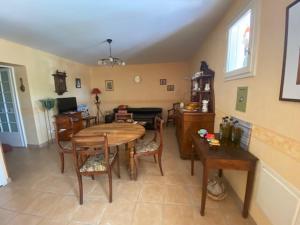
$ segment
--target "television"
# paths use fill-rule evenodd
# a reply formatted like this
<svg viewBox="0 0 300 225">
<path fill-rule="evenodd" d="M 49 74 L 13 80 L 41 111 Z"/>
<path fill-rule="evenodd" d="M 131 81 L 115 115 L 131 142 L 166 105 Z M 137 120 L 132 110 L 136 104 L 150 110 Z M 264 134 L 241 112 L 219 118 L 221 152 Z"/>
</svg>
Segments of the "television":
<svg viewBox="0 0 300 225">
<path fill-rule="evenodd" d="M 77 111 L 77 104 L 76 97 L 70 97 L 66 98 L 57 98 L 57 103 L 58 113 L 60 114 L 68 112 L 72 112 Z"/>
</svg>

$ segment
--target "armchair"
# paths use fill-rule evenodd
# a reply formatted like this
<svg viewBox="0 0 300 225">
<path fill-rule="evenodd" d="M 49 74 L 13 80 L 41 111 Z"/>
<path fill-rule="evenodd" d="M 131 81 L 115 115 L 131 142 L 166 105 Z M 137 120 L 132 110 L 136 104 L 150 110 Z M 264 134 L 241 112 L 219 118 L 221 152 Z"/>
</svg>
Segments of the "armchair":
<svg viewBox="0 0 300 225">
<path fill-rule="evenodd" d="M 169 122 L 173 122 L 174 125 L 175 123 L 175 110 L 179 109 L 180 105 L 180 104 L 178 101 L 177 103 L 173 103 L 173 108 L 168 110 L 168 115 L 166 125 L 167 127 Z"/>
</svg>

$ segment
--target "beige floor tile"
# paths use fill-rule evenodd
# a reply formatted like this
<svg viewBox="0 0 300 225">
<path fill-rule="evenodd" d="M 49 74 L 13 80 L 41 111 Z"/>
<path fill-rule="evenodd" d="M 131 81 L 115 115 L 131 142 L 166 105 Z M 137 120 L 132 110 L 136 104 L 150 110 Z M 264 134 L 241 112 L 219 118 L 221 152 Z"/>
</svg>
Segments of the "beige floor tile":
<svg viewBox="0 0 300 225">
<path fill-rule="evenodd" d="M 226 214 L 225 215 L 225 220 L 227 224 L 231 224 L 244 225 L 255 225 L 255 224 L 252 220 L 243 218 L 242 215 L 242 211 L 238 212 L 233 212 Z"/>
<path fill-rule="evenodd" d="M 68 176 L 60 175 L 54 176 L 56 175 L 49 175 L 33 186 L 33 189 L 35 189 L 39 191 L 51 192 L 53 193 L 62 194 L 73 193 L 77 191 L 76 187 L 77 181 L 75 178 Z"/>
<path fill-rule="evenodd" d="M 133 220 L 133 225 L 161 225 L 162 219 L 162 205 L 158 204 L 140 203 L 138 203 L 136 207 L 136 209 Z"/>
<path fill-rule="evenodd" d="M 13 198 L 13 196 L 16 194 L 15 189 L 14 191 L 11 187 L 10 189 L 11 185 L 8 186 L 10 187 L 1 187 L 0 190 L 0 206 L 7 202 L 8 201 Z"/>
<path fill-rule="evenodd" d="M 157 184 L 161 184 L 161 185 L 165 184 L 166 178 L 165 180 L 165 176 L 161 176 L 160 174 L 158 175 L 144 174 L 143 176 L 139 176 L 139 181 L 143 182 L 144 183 Z"/>
<path fill-rule="evenodd" d="M 126 182 L 121 182 L 118 187 L 115 200 L 119 201 L 120 200 L 126 200 L 131 201 L 133 202 L 138 200 L 138 197 L 140 193 L 142 185 L 140 182 L 132 181 L 128 181 Z"/>
<path fill-rule="evenodd" d="M 128 201 L 121 200 L 117 202 L 113 202 L 112 204 L 108 204 L 106 208 L 100 223 L 99 225 L 131 225 L 134 213 L 135 207 L 136 204 Z"/>
<path fill-rule="evenodd" d="M 37 225 L 41 222 L 42 218 L 40 217 L 29 215 L 18 214 L 18 215 L 8 222 L 7 225 Z"/>
<path fill-rule="evenodd" d="M 194 214 L 194 225 L 241 225 L 239 224 L 228 224 L 226 223 L 224 215 L 223 215 L 217 211 L 207 210 L 206 211 L 204 216 L 201 216 L 200 213 L 200 208 L 197 208 Z"/>
<path fill-rule="evenodd" d="M 68 225 L 69 223 L 70 222 L 56 221 L 55 221 L 45 218 L 37 225 Z"/>
<path fill-rule="evenodd" d="M 166 193 L 164 201 L 166 203 L 171 203 L 190 204 L 191 202 L 189 191 L 187 187 L 179 185 L 167 185 L 166 188 Z"/>
<path fill-rule="evenodd" d="M 143 202 L 156 203 L 163 203 L 166 191 L 166 187 L 164 185 L 156 184 L 143 184 L 141 192 L 139 197 L 139 201 Z"/>
<path fill-rule="evenodd" d="M 80 205 L 77 209 L 73 214 L 71 220 L 75 222 L 77 222 L 89 224 L 97 224 L 99 223 L 104 211 L 107 206 L 108 203 L 104 203 L 96 200 L 88 200 L 83 203 L 83 205 Z"/>
<path fill-rule="evenodd" d="M 0 225 L 4 225 L 6 224 L 13 219 L 16 215 L 16 213 L 11 211 L 5 210 L 0 208 Z"/>
<path fill-rule="evenodd" d="M 152 175 L 157 176 L 161 175 L 160 169 L 159 168 L 158 163 L 155 163 L 153 157 L 149 157 L 151 156 L 147 157 L 146 157 L 139 159 L 138 173 L 138 177 L 139 177 L 145 174 L 148 175 Z M 163 169 L 164 171 L 164 167 L 162 164 Z"/>
<path fill-rule="evenodd" d="M 93 191 L 99 182 L 98 180 L 92 180 L 92 179 L 88 177 L 84 177 L 83 182 L 83 194 L 84 196 L 87 195 Z M 79 187 L 77 177 L 74 181 L 75 188 L 69 189 L 71 190 L 67 193 L 69 194 L 78 196 L 79 194 Z"/>
<path fill-rule="evenodd" d="M 165 178 L 165 183 L 171 185 L 181 185 L 185 184 L 184 181 L 184 176 L 180 174 L 176 174 L 172 175 L 166 175 Z"/>
<path fill-rule="evenodd" d="M 39 192 L 28 190 L 30 191 L 20 190 L 19 191 L 15 191 L 12 198 L 0 206 L 3 208 L 19 212 L 23 212 L 26 207 L 40 194 Z"/>
<path fill-rule="evenodd" d="M 86 180 L 83 184 L 83 188 L 84 192 L 83 195 L 85 200 L 85 198 L 100 199 L 106 199 L 104 200 L 108 202 L 109 200 L 109 186 L 108 179 L 104 178 L 100 178 L 93 181 L 89 181 L 87 182 L 94 183 L 93 188 L 89 189 L 91 190 L 86 190 L 85 185 Z M 112 185 L 112 192 L 113 202 L 116 197 L 116 195 L 119 183 L 119 180 L 113 180 Z"/>
<path fill-rule="evenodd" d="M 79 201 L 77 197 L 71 196 L 64 196 L 64 197 L 54 204 L 53 208 L 50 211 L 46 216 L 46 217 L 51 219 L 55 221 L 61 221 L 66 222 L 64 221 L 69 221 L 73 215 L 73 214 L 79 207 Z"/>
<path fill-rule="evenodd" d="M 193 204 L 197 206 L 200 206 L 201 204 L 202 192 L 202 188 L 199 186 L 190 186 L 186 188 L 189 190 L 189 191 L 192 201 Z M 207 196 L 206 199 L 206 206 L 204 207 L 208 208 L 219 209 L 219 206 L 223 204 L 223 201 L 217 201 L 213 200 Z"/>
<path fill-rule="evenodd" d="M 195 176 L 191 176 L 190 173 L 186 175 L 183 175 L 182 177 L 184 185 L 185 184 L 191 186 L 200 186 L 201 188 L 202 184 L 202 179 L 200 177 L 193 175 Z"/>
<path fill-rule="evenodd" d="M 164 205 L 163 208 L 163 214 L 162 218 L 163 222 L 162 225 L 193 225 L 194 223 L 194 211 L 193 207 L 189 206 L 179 205 Z"/>
<path fill-rule="evenodd" d="M 97 225 L 97 224 L 83 223 L 71 221 L 71 222 L 66 225 Z"/>
<path fill-rule="evenodd" d="M 50 193 L 40 193 L 34 200 L 27 205 L 24 211 L 24 213 L 38 216 L 44 216 L 48 214 L 49 212 L 56 204 L 56 203 L 63 197 L 56 194 Z"/>
</svg>

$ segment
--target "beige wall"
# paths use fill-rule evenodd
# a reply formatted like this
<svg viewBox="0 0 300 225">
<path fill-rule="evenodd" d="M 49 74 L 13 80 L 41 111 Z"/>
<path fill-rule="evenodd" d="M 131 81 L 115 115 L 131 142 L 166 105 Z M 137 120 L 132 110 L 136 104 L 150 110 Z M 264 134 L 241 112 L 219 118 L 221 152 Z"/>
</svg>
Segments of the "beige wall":
<svg viewBox="0 0 300 225">
<path fill-rule="evenodd" d="M 212 69 L 216 71 L 215 87 L 216 101 L 216 119 L 215 129 L 218 130 L 218 125 L 223 115 L 233 115 L 250 122 L 254 125 L 250 147 L 250 151 L 260 158 L 259 159 L 267 164 L 294 186 L 299 189 L 300 187 L 300 179 L 299 175 L 300 167 L 300 134 L 299 130 L 300 124 L 300 110 L 299 103 L 278 101 L 281 76 L 284 43 L 285 13 L 286 7 L 292 0 L 263 0 L 258 2 L 260 14 L 258 18 L 259 25 L 256 72 L 254 77 L 230 81 L 224 81 L 224 72 L 227 28 L 229 24 L 239 13 L 243 9 L 247 2 L 237 0 L 217 26 L 206 39 L 197 52 L 191 61 L 191 71 L 194 72 L 198 70 L 200 60 L 206 60 Z M 229 180 L 241 199 L 243 199 L 246 177 L 244 172 L 227 172 L 226 175 Z M 235 111 L 236 91 L 238 86 L 249 86 L 248 95 L 247 111 L 243 113 Z M 255 193 L 252 199 L 251 214 L 259 225 L 269 225 L 270 223 L 265 217 L 255 202 Z M 257 179 L 259 174 L 259 166 L 257 172 Z M 256 185 L 258 181 L 256 178 Z"/>
<path fill-rule="evenodd" d="M 67 87 L 68 91 L 62 97 L 76 96 L 79 103 L 89 103 L 90 94 L 89 81 L 89 67 L 66 59 L 61 58 L 51 54 L 34 49 L 8 41 L 0 39 L 0 63 L 20 65 L 26 67 L 27 77 L 27 82 L 26 89 L 29 93 L 20 94 L 22 100 L 21 105 L 26 105 L 27 110 L 23 110 L 24 115 L 24 119 L 33 118 L 34 119 L 34 123 L 25 127 L 28 141 L 28 144 L 37 145 L 47 142 L 47 134 L 45 128 L 45 122 L 44 113 L 39 102 L 40 99 L 47 98 L 55 98 L 59 97 L 54 91 L 54 80 L 52 75 L 56 70 L 65 71 L 67 72 Z M 82 89 L 75 89 L 75 78 L 81 78 L 82 84 Z M 27 108 L 32 106 L 32 111 Z M 17 83 L 19 86 L 19 82 L 17 79 Z M 27 103 L 24 101 L 31 101 Z"/>
<path fill-rule="evenodd" d="M 38 143 L 38 136 L 36 132 L 31 132 L 36 130 L 33 110 L 30 93 L 28 80 L 27 78 L 27 74 L 25 66 L 17 66 L 13 65 L 16 83 L 16 88 L 20 105 L 20 110 L 22 115 L 24 128 L 27 142 L 30 143 Z M 21 81 L 20 83 L 20 78 L 22 78 L 24 86 L 25 86 L 25 90 L 24 92 L 20 91 Z"/>
<path fill-rule="evenodd" d="M 28 144 L 35 145 L 39 145 L 47 142 L 47 136 L 44 112 L 39 101 L 40 99 L 47 98 L 67 97 L 76 96 L 78 103 L 85 103 L 89 105 L 90 111 L 95 111 L 95 107 L 89 91 L 94 87 L 99 87 L 102 91 L 101 97 L 103 111 L 109 110 L 121 104 L 126 104 L 135 107 L 162 107 L 165 113 L 171 107 L 173 102 L 179 101 L 187 101 L 189 97 L 189 89 L 190 82 L 185 78 L 189 76 L 189 68 L 187 63 L 147 64 L 149 65 L 129 65 L 125 67 L 93 67 L 77 63 L 42 51 L 1 39 L 0 40 L 0 64 L 10 65 L 14 67 L 16 76 L 17 90 L 20 85 L 19 77 L 23 78 L 26 89 L 25 93 L 18 91 Z M 67 72 L 67 87 L 68 91 L 59 97 L 54 91 L 54 82 L 52 74 L 57 70 Z M 168 84 L 175 84 L 175 92 L 166 92 L 166 86 L 159 85 L 159 79 L 167 79 Z M 105 80 L 114 80 L 114 91 L 105 91 Z M 82 89 L 76 89 L 75 87 L 75 78 L 81 78 Z M 134 83 L 133 79 L 134 75 L 140 75 L 143 81 L 139 84 Z M 57 111 L 53 110 L 51 116 Z"/>
<path fill-rule="evenodd" d="M 123 67 L 92 67 L 90 76 L 91 88 L 97 87 L 101 89 L 102 93 L 100 96 L 102 103 L 102 107 L 103 111 L 110 110 L 119 105 L 123 104 L 128 105 L 131 107 L 162 107 L 165 115 L 167 109 L 171 108 L 172 103 L 179 101 L 186 101 L 189 97 L 190 81 L 184 78 L 189 77 L 189 69 L 187 63 L 166 63 L 164 64 L 130 65 Z M 160 79 L 167 79 L 167 84 L 175 84 L 175 92 L 167 91 L 167 86 L 160 85 Z M 105 80 L 113 80 L 114 84 L 114 91 L 105 91 Z M 139 75 L 142 79 L 141 83 L 135 83 L 133 79 L 135 75 Z"/>
</svg>

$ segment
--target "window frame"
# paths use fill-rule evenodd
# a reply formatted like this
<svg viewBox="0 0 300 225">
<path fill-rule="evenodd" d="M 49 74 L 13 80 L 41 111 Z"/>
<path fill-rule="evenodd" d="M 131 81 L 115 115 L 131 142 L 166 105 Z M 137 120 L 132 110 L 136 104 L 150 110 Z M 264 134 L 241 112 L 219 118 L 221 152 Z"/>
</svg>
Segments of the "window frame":
<svg viewBox="0 0 300 225">
<path fill-rule="evenodd" d="M 257 33 L 258 28 L 257 27 L 257 14 L 258 16 L 256 4 L 252 1 L 245 7 L 244 7 L 242 11 L 236 16 L 234 18 L 229 24 L 227 28 L 226 50 L 225 55 L 225 64 L 224 68 L 225 76 L 225 80 L 231 80 L 238 79 L 255 76 L 256 55 Z M 235 24 L 244 16 L 247 14 L 250 9 L 251 11 L 251 19 L 250 23 L 251 25 L 250 29 L 249 46 L 249 53 L 250 51 L 248 66 L 238 69 L 230 71 L 227 71 L 229 54 L 229 40 L 230 30 L 234 24 Z"/>
</svg>

